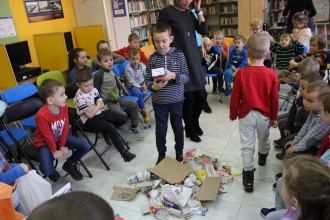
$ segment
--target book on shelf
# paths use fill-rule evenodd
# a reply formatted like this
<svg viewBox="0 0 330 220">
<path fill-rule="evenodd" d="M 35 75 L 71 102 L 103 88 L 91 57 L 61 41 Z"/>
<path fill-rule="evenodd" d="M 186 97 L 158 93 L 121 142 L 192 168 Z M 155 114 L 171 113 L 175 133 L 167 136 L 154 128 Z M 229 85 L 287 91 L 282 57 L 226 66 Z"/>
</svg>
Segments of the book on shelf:
<svg viewBox="0 0 330 220">
<path fill-rule="evenodd" d="M 141 14 L 139 15 L 131 15 L 130 18 L 130 24 L 131 28 L 133 28 L 149 24 L 147 22 L 147 18 L 146 14 Z"/>
<path fill-rule="evenodd" d="M 150 12 L 150 16 L 149 14 L 150 18 L 150 23 L 152 24 L 156 24 L 159 16 L 159 12 Z"/>
<path fill-rule="evenodd" d="M 127 5 L 128 7 L 128 12 L 146 11 L 147 9 L 147 2 L 145 1 L 128 1 Z"/>
</svg>

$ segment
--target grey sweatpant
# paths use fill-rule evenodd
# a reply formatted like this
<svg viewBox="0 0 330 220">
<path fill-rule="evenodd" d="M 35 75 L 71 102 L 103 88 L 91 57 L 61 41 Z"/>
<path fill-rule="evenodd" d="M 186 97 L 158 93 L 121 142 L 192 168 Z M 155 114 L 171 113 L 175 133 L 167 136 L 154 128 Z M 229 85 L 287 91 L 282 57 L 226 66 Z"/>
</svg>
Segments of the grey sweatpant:
<svg viewBox="0 0 330 220">
<path fill-rule="evenodd" d="M 117 103 L 111 102 L 107 102 L 108 109 L 116 112 L 120 114 L 125 114 L 126 116 L 126 111 L 129 116 L 130 116 L 131 122 L 131 126 L 133 127 L 137 127 L 139 122 L 139 108 L 137 102 L 135 102 L 131 100 L 123 98 L 119 98 L 119 100 Z M 120 108 L 122 107 L 126 107 L 127 109 L 124 111 Z"/>
</svg>

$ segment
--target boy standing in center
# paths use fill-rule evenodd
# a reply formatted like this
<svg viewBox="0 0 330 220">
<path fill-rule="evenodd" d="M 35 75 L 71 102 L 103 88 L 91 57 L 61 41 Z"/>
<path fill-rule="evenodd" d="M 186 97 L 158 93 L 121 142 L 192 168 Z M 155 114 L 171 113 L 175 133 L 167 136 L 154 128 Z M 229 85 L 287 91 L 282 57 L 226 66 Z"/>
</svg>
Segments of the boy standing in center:
<svg viewBox="0 0 330 220">
<path fill-rule="evenodd" d="M 255 137 L 255 133 L 257 133 L 258 143 L 258 151 L 259 157 L 258 164 L 264 167 L 270 149 L 269 136 L 269 130 L 270 126 L 277 127 L 278 101 L 278 79 L 275 71 L 264 66 L 263 62 L 269 51 L 270 40 L 261 33 L 258 33 L 248 39 L 248 55 L 251 61 L 251 65 L 241 69 L 237 72 L 234 83 L 234 87 L 230 103 L 230 120 L 236 120 L 237 116 L 239 119 L 239 129 L 242 148 L 243 172 L 243 185 L 246 192 L 253 192 L 254 171 Z"/>
</svg>

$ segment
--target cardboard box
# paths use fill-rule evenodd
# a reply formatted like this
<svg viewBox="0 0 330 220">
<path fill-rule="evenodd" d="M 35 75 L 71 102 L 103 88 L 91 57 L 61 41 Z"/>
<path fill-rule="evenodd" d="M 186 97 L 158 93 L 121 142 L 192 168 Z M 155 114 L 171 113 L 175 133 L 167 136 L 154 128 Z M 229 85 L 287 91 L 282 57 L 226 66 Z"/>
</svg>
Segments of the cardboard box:
<svg viewBox="0 0 330 220">
<path fill-rule="evenodd" d="M 208 201 L 215 200 L 217 197 L 218 192 L 220 187 L 221 181 L 221 177 L 206 177 L 197 195 L 196 200 L 203 201 Z"/>
<path fill-rule="evenodd" d="M 153 173 L 163 179 L 172 184 L 178 183 L 185 179 L 186 176 L 192 172 L 193 172 L 192 168 L 185 164 L 183 164 L 169 157 L 165 157 L 160 163 L 156 165 L 156 167 L 148 169 L 151 173 Z"/>
</svg>

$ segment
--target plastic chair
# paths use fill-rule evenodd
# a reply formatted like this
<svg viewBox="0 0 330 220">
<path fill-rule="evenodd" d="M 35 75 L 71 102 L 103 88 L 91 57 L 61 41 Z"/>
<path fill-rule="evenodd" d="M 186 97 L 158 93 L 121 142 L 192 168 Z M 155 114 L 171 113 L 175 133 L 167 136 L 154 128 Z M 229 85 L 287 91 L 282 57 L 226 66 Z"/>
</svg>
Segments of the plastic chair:
<svg viewBox="0 0 330 220">
<path fill-rule="evenodd" d="M 58 81 L 65 86 L 67 85 L 67 83 L 62 73 L 63 72 L 61 72 L 57 70 L 53 70 L 55 71 L 51 71 L 44 73 L 37 77 L 36 82 L 37 86 L 39 87 L 44 80 L 49 79 L 53 79 Z"/>
<path fill-rule="evenodd" d="M 145 46 L 140 48 L 142 52 L 143 51 L 145 55 L 149 60 L 149 58 L 155 51 L 155 49 L 154 45 L 148 45 L 150 46 Z"/>
</svg>

